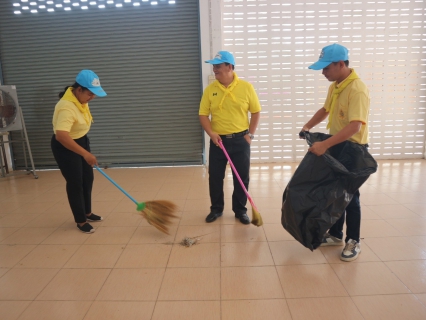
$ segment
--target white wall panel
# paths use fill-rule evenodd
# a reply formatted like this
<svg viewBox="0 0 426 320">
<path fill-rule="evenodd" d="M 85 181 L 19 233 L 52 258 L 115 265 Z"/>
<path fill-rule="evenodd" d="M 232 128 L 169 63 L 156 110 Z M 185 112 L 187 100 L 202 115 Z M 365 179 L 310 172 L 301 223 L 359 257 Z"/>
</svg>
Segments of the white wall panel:
<svg viewBox="0 0 426 320">
<path fill-rule="evenodd" d="M 333 1 L 323 0 L 297 1 L 262 0 L 223 0 L 223 49 L 233 52 L 236 58 L 236 71 L 239 77 L 249 81 L 255 86 L 263 107 L 261 121 L 256 136 L 260 138 L 252 146 L 252 162 L 271 162 L 294 161 L 302 159 L 307 149 L 306 143 L 298 139 L 299 130 L 324 103 L 329 83 L 319 71 L 308 70 L 308 66 L 317 60 L 322 47 L 337 42 L 349 48 L 350 63 L 370 89 L 371 99 L 370 126 L 370 151 L 378 159 L 423 158 L 425 145 L 425 98 L 426 4 L 424 0 L 408 1 Z M 324 122 L 312 130 L 326 132 Z"/>
</svg>

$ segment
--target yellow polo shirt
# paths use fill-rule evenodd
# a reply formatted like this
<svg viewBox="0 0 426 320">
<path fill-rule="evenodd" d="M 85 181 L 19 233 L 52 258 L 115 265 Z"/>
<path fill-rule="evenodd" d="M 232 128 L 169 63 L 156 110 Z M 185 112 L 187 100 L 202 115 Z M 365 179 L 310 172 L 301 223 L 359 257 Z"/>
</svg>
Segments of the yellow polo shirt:
<svg viewBox="0 0 426 320">
<path fill-rule="evenodd" d="M 333 117 L 330 128 L 330 134 L 334 135 L 348 125 L 353 121 L 360 121 L 362 124 L 360 131 L 347 140 L 360 144 L 367 144 L 369 141 L 368 118 L 369 118 L 370 100 L 369 91 L 366 85 L 359 79 L 355 79 L 341 92 L 337 98 L 336 104 L 333 111 L 333 114 L 329 114 L 329 117 Z M 331 99 L 333 90 L 337 83 L 333 82 L 329 88 L 327 97 L 323 107 L 328 106 Z"/>
<path fill-rule="evenodd" d="M 260 103 L 254 88 L 249 82 L 239 79 L 234 71 L 234 81 L 226 88 L 217 80 L 210 84 L 204 91 L 200 104 L 199 115 L 207 116 L 211 115 L 211 124 L 212 130 L 220 135 L 224 135 L 234 133 L 241 132 L 249 128 L 249 123 L 248 112 L 253 113 L 257 113 L 261 111 Z"/>
<path fill-rule="evenodd" d="M 76 139 L 80 138 L 87 134 L 90 129 L 91 124 L 87 124 L 84 116 L 73 102 L 61 99 L 56 105 L 55 108 L 52 122 L 53 126 L 53 130 L 56 135 L 56 130 L 65 131 L 69 132 L 71 138 Z"/>
</svg>

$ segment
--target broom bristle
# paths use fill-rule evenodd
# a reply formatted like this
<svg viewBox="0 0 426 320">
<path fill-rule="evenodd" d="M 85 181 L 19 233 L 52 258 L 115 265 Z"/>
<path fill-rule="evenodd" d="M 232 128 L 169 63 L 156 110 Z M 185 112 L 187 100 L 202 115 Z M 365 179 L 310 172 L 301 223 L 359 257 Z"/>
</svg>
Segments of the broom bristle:
<svg viewBox="0 0 426 320">
<path fill-rule="evenodd" d="M 152 201 L 145 202 L 145 208 L 141 212 L 142 215 L 148 222 L 159 230 L 164 233 L 169 234 L 168 228 L 167 226 L 171 224 L 173 218 L 179 218 L 175 214 L 177 209 L 177 205 L 169 201 L 165 200 L 158 200 Z"/>
<path fill-rule="evenodd" d="M 252 206 L 252 219 L 251 223 L 258 227 L 263 225 L 263 221 L 261 216 L 259 212 L 254 208 Z"/>
</svg>

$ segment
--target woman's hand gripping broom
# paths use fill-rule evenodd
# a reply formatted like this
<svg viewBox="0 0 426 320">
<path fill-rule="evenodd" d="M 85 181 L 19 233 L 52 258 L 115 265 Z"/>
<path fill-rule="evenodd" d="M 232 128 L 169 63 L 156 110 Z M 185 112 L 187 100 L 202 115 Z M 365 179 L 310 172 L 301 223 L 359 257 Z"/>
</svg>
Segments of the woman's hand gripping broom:
<svg viewBox="0 0 426 320">
<path fill-rule="evenodd" d="M 223 145 L 222 140 L 218 140 L 219 144 L 223 151 L 234 173 L 238 180 L 248 199 L 252 207 L 252 218 L 251 223 L 255 225 L 256 226 L 262 226 L 263 224 L 262 218 L 255 205 L 253 200 L 249 194 L 237 171 L 230 158 L 226 150 Z"/>
<path fill-rule="evenodd" d="M 130 199 L 137 205 L 137 211 L 140 211 L 142 216 L 152 225 L 162 232 L 168 234 L 169 234 L 167 226 L 171 224 L 171 219 L 178 217 L 174 214 L 177 209 L 177 205 L 169 201 L 164 200 L 160 200 L 143 202 L 138 202 L 131 196 L 121 187 L 114 181 L 101 169 L 97 165 L 93 166 L 106 178 L 112 183 Z"/>
</svg>

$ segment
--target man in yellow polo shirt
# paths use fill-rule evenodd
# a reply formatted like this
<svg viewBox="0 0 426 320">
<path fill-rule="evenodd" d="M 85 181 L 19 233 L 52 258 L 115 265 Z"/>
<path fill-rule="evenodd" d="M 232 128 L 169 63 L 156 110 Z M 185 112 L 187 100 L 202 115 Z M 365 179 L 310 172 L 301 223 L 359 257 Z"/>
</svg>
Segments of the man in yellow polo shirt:
<svg viewBox="0 0 426 320">
<path fill-rule="evenodd" d="M 223 182 L 225 175 L 227 160 L 217 141 L 221 140 L 245 186 L 248 190 L 249 180 L 250 158 L 250 145 L 259 122 L 261 106 L 256 93 L 252 85 L 246 81 L 239 79 L 234 70 L 235 60 L 232 54 L 226 51 L 219 51 L 213 60 L 204 61 L 213 65 L 213 70 L 216 80 L 205 89 L 200 103 L 199 118 L 202 126 L 210 138 L 209 167 L 209 185 L 211 204 L 210 211 L 205 220 L 209 223 L 214 221 L 223 214 L 224 202 Z M 250 223 L 246 207 L 247 197 L 233 172 L 233 179 L 234 189 L 232 197 L 232 210 L 243 225 Z M 248 113 L 252 114 L 249 119 Z"/>
<path fill-rule="evenodd" d="M 320 157 L 329 148 L 347 140 L 363 145 L 367 144 L 369 139 L 368 122 L 370 103 L 369 91 L 353 69 L 349 68 L 348 49 L 338 44 L 333 44 L 323 48 L 319 60 L 308 68 L 315 70 L 322 70 L 323 75 L 332 83 L 329 88 L 326 100 L 323 107 L 317 111 L 311 119 L 303 126 L 302 131 L 308 131 L 328 117 L 327 128 L 332 136 L 326 140 L 314 143 L 308 150 Z M 360 227 L 361 219 L 360 194 L 357 190 L 346 209 L 346 221 L 347 227 L 345 240 L 346 244 L 339 258 L 344 261 L 351 261 L 356 259 L 361 251 L 360 244 Z M 343 245 L 343 226 L 345 219 L 345 212 L 341 218 L 334 224 L 324 236 L 321 246 L 338 245 Z"/>
</svg>

